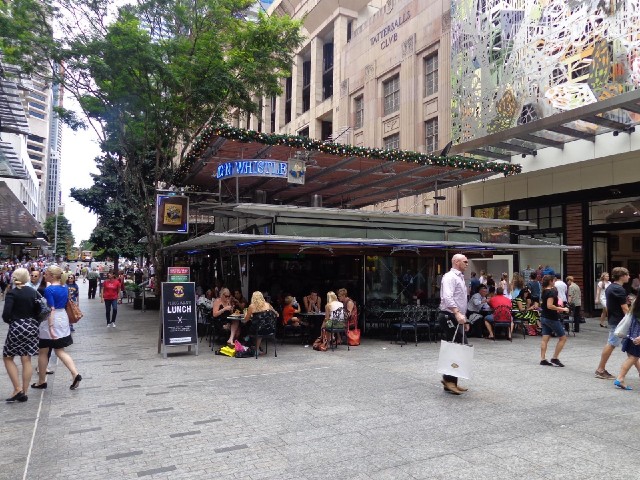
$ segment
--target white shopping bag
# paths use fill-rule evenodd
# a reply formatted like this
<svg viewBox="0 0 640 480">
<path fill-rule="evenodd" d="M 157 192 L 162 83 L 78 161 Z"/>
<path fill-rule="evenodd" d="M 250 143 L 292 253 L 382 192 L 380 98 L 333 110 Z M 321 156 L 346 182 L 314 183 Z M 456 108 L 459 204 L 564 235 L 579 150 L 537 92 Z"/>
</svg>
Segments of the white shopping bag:
<svg viewBox="0 0 640 480">
<path fill-rule="evenodd" d="M 628 312 L 619 323 L 615 329 L 614 333 L 617 337 L 624 338 L 628 335 L 629 330 L 632 323 L 632 312 Z"/>
<path fill-rule="evenodd" d="M 474 347 L 469 345 L 465 345 L 457 343 L 445 341 L 441 341 L 437 372 L 441 374 L 467 379 L 471 379 L 473 366 Z M 460 324 L 458 328 L 463 327 Z"/>
</svg>

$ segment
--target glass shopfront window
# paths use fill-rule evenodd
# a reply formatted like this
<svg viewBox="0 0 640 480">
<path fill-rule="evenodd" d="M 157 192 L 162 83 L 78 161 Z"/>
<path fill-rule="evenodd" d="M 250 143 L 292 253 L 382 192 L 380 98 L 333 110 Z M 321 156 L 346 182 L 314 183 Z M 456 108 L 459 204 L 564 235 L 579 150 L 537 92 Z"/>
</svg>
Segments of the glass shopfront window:
<svg viewBox="0 0 640 480">
<path fill-rule="evenodd" d="M 640 197 L 630 197 L 621 199 L 590 202 L 589 207 L 589 221 L 590 225 L 596 225 L 617 223 L 640 222 Z"/>
<path fill-rule="evenodd" d="M 481 240 L 488 243 L 510 243 L 510 230 L 508 226 L 496 227 L 480 228 Z M 473 209 L 473 217 L 480 218 L 510 220 L 510 209 L 509 205 L 502 206 L 479 208 Z"/>
</svg>

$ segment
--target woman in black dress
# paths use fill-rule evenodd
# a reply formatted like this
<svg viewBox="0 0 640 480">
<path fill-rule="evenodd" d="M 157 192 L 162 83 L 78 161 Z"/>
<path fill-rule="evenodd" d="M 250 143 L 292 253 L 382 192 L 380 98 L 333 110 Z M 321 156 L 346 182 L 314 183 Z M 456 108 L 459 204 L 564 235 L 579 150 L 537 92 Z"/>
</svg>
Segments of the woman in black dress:
<svg viewBox="0 0 640 480">
<path fill-rule="evenodd" d="M 38 323 L 35 318 L 38 312 L 36 301 L 37 294 L 36 290 L 26 285 L 30 278 L 28 270 L 20 267 L 13 274 L 13 280 L 14 288 L 7 291 L 2 317 L 5 322 L 10 324 L 3 351 L 3 359 L 5 367 L 14 389 L 11 397 L 7 398 L 6 402 L 26 402 L 28 398 L 27 393 L 32 373 L 31 357 L 38 354 Z M 14 361 L 14 356 L 20 356 L 22 365 L 22 383 L 20 380 L 18 368 Z"/>
</svg>

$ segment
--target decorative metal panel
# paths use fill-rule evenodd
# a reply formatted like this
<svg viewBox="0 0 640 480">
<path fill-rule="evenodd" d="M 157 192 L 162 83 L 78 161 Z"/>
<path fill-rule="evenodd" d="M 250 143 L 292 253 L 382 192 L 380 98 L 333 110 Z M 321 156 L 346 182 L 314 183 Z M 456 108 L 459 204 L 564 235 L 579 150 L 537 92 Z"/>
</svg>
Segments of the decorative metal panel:
<svg viewBox="0 0 640 480">
<path fill-rule="evenodd" d="M 452 0 L 451 46 L 452 50 L 452 135 L 455 143 L 474 139 L 525 123 L 602 100 L 640 87 L 640 0 Z M 608 118 L 625 123 L 640 121 L 640 115 L 621 110 L 606 113 Z M 575 127 L 586 131 L 595 128 L 591 123 L 578 122 Z"/>
</svg>

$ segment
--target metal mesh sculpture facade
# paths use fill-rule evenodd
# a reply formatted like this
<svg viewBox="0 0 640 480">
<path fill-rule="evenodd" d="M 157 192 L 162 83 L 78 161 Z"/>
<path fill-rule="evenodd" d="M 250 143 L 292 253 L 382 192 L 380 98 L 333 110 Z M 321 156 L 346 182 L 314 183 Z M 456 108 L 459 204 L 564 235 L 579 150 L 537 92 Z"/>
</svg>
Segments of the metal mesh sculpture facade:
<svg viewBox="0 0 640 480">
<path fill-rule="evenodd" d="M 453 122 L 452 135 L 455 143 L 467 141 L 617 95 L 640 87 L 640 0 L 452 0 L 452 99 Z M 617 110 L 612 118 L 622 121 L 640 121 L 640 115 Z M 594 130 L 594 125 L 576 121 L 575 129 Z"/>
</svg>

